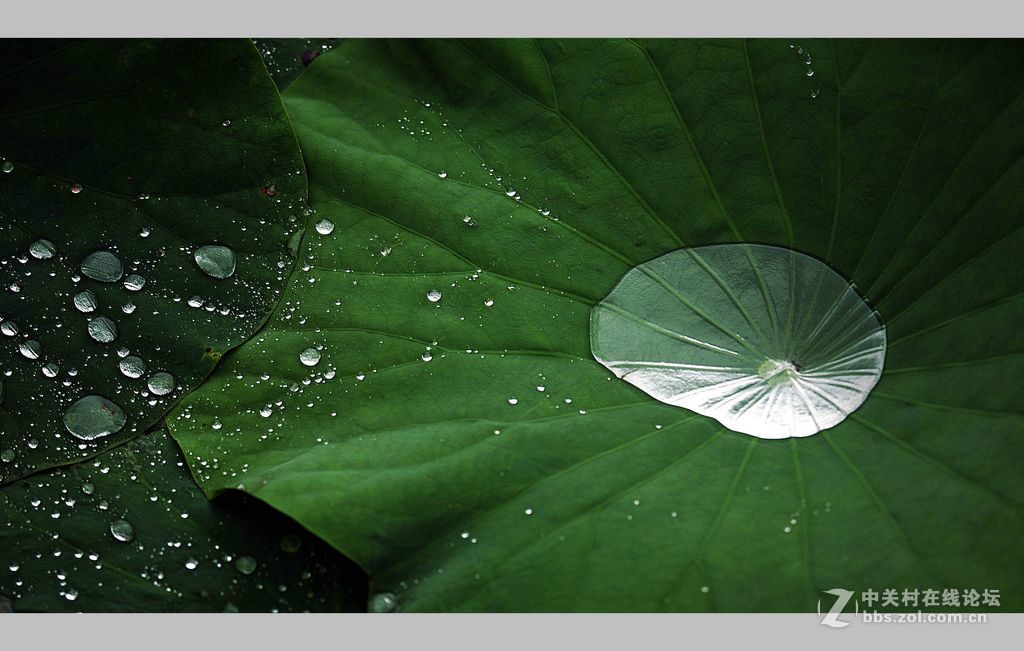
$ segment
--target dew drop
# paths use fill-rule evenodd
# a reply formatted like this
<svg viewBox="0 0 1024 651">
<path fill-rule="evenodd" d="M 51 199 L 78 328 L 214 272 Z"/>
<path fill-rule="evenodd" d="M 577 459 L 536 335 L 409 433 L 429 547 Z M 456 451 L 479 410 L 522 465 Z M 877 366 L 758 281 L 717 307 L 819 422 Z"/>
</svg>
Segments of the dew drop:
<svg viewBox="0 0 1024 651">
<path fill-rule="evenodd" d="M 240 573 L 244 575 L 251 575 L 255 570 L 257 566 L 257 562 L 252 556 L 240 556 L 235 563 L 235 569 Z"/>
<path fill-rule="evenodd" d="M 447 172 L 442 170 L 443 171 L 438 172 L 438 177 L 442 179 L 445 179 L 447 176 Z"/>
<path fill-rule="evenodd" d="M 295 553 L 300 549 L 302 542 L 301 538 L 294 534 L 286 534 L 281 538 L 280 545 L 281 549 L 287 553 Z"/>
<path fill-rule="evenodd" d="M 332 233 L 335 227 L 333 223 L 329 220 L 325 218 L 318 221 L 315 226 L 317 232 L 322 235 L 328 235 Z"/>
<path fill-rule="evenodd" d="M 18 335 L 19 329 L 16 323 L 11 321 L 5 321 L 0 324 L 0 332 L 6 336 L 13 336 Z"/>
<path fill-rule="evenodd" d="M 91 254 L 84 259 L 80 267 L 83 274 L 94 280 L 111 283 L 120 280 L 123 274 L 123 267 L 119 258 L 114 254 L 109 251 L 99 251 Z"/>
<path fill-rule="evenodd" d="M 114 341 L 117 337 L 118 331 L 115 323 L 107 317 L 99 316 L 89 320 L 88 325 L 88 334 L 96 341 L 102 343 L 109 343 Z"/>
<path fill-rule="evenodd" d="M 129 356 L 119 361 L 119 368 L 122 374 L 129 378 L 136 379 L 142 376 L 146 370 L 146 364 L 142 359 L 136 356 Z"/>
<path fill-rule="evenodd" d="M 97 299 L 94 293 L 88 290 L 85 290 L 75 295 L 73 301 L 76 308 L 83 313 L 91 313 L 98 307 Z"/>
<path fill-rule="evenodd" d="M 110 523 L 109 529 L 113 537 L 120 542 L 130 542 L 134 540 L 135 536 L 135 531 L 133 525 L 125 519 L 116 519 Z M 93 492 L 90 489 L 89 493 Z M 86 484 L 90 486 L 91 484 Z"/>
<path fill-rule="evenodd" d="M 68 407 L 63 416 L 63 422 L 68 432 L 79 439 L 89 441 L 115 433 L 121 430 L 126 422 L 126 416 L 119 406 L 107 399 L 97 395 L 89 395 L 78 400 Z"/>
<path fill-rule="evenodd" d="M 59 367 L 56 363 L 48 362 L 42 366 L 42 372 L 44 376 L 50 378 L 54 378 L 59 372 Z"/>
<path fill-rule="evenodd" d="M 33 360 L 38 359 L 41 355 L 41 344 L 35 340 L 28 340 L 19 344 L 19 351 L 23 357 Z"/>
<path fill-rule="evenodd" d="M 158 396 L 166 395 L 172 392 L 176 386 L 175 378 L 170 374 L 166 372 L 160 371 L 152 375 L 149 379 L 147 383 L 148 388 L 151 393 Z"/>
<path fill-rule="evenodd" d="M 185 563 L 185 568 L 189 570 L 195 570 L 198 565 L 198 561 L 193 557 L 188 558 Z"/>
<path fill-rule="evenodd" d="M 442 296 L 440 291 L 436 289 L 432 289 L 428 291 L 426 296 L 429 301 L 435 303 L 439 301 Z"/>
<path fill-rule="evenodd" d="M 11 449 L 5 449 L 2 451 L 0 451 L 0 461 L 6 463 L 10 463 L 14 461 L 17 455 L 15 451 Z"/>
<path fill-rule="evenodd" d="M 142 289 L 146 282 L 145 278 L 137 274 L 133 274 L 124 279 L 124 288 L 130 291 L 138 291 Z"/>
<path fill-rule="evenodd" d="M 398 603 L 397 597 L 394 593 L 386 592 L 376 594 L 372 596 L 369 606 L 369 611 L 373 613 L 389 613 L 394 611 L 397 607 Z"/>
<path fill-rule="evenodd" d="M 30 255 L 38 260 L 53 258 L 57 251 L 56 247 L 52 242 L 46 239 L 39 239 L 31 244 L 29 248 Z"/>
<path fill-rule="evenodd" d="M 76 183 L 72 183 L 69 187 L 71 194 L 78 194 L 82 192 L 83 188 L 82 184 Z"/>
<path fill-rule="evenodd" d="M 4 161 L 1 168 L 4 173 L 10 173 L 14 170 L 14 166 L 13 162 L 9 161 Z"/>
<path fill-rule="evenodd" d="M 430 351 L 426 351 L 421 354 L 421 360 L 425 362 L 430 362 L 433 358 L 433 357 Z"/>
<path fill-rule="evenodd" d="M 195 262 L 204 273 L 216 279 L 225 279 L 230 277 L 235 273 L 236 261 L 235 254 L 230 248 L 219 245 L 206 245 L 198 249 L 194 255 Z"/>
<path fill-rule="evenodd" d="M 307 348 L 300 353 L 299 358 L 302 364 L 309 367 L 315 366 L 320 362 L 321 354 L 316 348 Z"/>
</svg>

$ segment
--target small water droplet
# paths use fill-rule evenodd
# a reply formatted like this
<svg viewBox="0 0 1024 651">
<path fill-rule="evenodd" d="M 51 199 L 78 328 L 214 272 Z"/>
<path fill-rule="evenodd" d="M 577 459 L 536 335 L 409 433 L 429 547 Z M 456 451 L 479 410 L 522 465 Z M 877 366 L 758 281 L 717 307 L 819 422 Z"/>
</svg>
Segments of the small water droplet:
<svg viewBox="0 0 1024 651">
<path fill-rule="evenodd" d="M 13 162 L 9 161 L 4 161 L 1 168 L 4 173 L 9 173 L 13 172 L 15 166 L 14 166 Z"/>
<path fill-rule="evenodd" d="M 64 594 L 65 598 L 69 601 L 73 601 L 77 599 L 78 595 L 78 591 L 72 588 L 68 588 Z"/>
<path fill-rule="evenodd" d="M 433 359 L 432 355 L 430 351 L 426 351 L 421 354 L 421 359 L 425 362 L 429 362 Z"/>
<path fill-rule="evenodd" d="M 83 494 L 90 495 L 94 494 L 95 490 L 95 486 L 90 482 L 84 482 L 81 487 Z"/>
<path fill-rule="evenodd" d="M 321 354 L 316 348 L 307 348 L 300 353 L 299 358 L 302 364 L 309 367 L 315 366 L 320 362 Z"/>
<path fill-rule="evenodd" d="M 486 299 L 484 302 L 484 306 L 487 307 L 491 307 L 495 304 L 493 299 Z"/>
<path fill-rule="evenodd" d="M 287 553 L 294 553 L 300 549 L 302 542 L 301 538 L 294 534 L 287 534 L 282 537 L 280 544 L 281 549 Z"/>
<path fill-rule="evenodd" d="M 79 194 L 83 190 L 83 186 L 78 183 L 72 183 L 69 187 L 72 194 Z"/>
<path fill-rule="evenodd" d="M 508 404 L 514 406 L 518 404 L 518 399 L 514 397 L 512 397 L 508 399 Z"/>
<path fill-rule="evenodd" d="M 63 416 L 63 422 L 67 430 L 77 438 L 88 441 L 103 437 L 120 431 L 126 423 L 126 416 L 120 407 L 106 398 L 96 395 L 89 395 L 80 399 L 68 407 Z"/>
<path fill-rule="evenodd" d="M 117 519 L 112 521 L 109 528 L 111 533 L 115 539 L 121 542 L 130 542 L 134 540 L 135 536 L 135 531 L 133 525 L 125 519 Z M 88 493 L 92 493 L 91 489 Z M 91 487 L 91 484 L 86 484 Z"/>
<path fill-rule="evenodd" d="M 230 277 L 235 273 L 236 261 L 235 254 L 230 248 L 219 245 L 206 245 L 198 249 L 194 255 L 194 259 L 199 268 L 208 275 L 216 279 L 225 279 Z"/>
<path fill-rule="evenodd" d="M 240 556 L 235 563 L 235 569 L 240 573 L 244 575 L 249 575 L 253 573 L 257 566 L 257 562 L 252 556 Z"/>
<path fill-rule="evenodd" d="M 31 244 L 29 250 L 31 256 L 37 259 L 50 259 L 56 254 L 57 250 L 55 245 L 50 241 L 46 239 L 39 239 Z"/>
<path fill-rule="evenodd" d="M 0 332 L 6 336 L 15 336 L 20 331 L 16 323 L 12 321 L 5 321 L 2 323 L 0 323 Z"/>
<path fill-rule="evenodd" d="M 109 251 L 99 251 L 91 254 L 84 259 L 80 267 L 83 274 L 94 280 L 111 283 L 120 280 L 123 274 L 123 267 L 121 261 L 116 255 Z"/>
<path fill-rule="evenodd" d="M 389 613 L 394 611 L 398 604 L 397 596 L 393 593 L 387 592 L 373 595 L 370 601 L 369 607 L 369 611 L 373 613 Z"/>
<path fill-rule="evenodd" d="M 169 373 L 162 371 L 152 374 L 147 383 L 148 388 L 151 393 L 158 396 L 166 395 L 170 393 L 175 389 L 176 385 L 174 377 Z"/>
<path fill-rule="evenodd" d="M 432 289 L 428 291 L 426 296 L 429 301 L 435 303 L 439 301 L 442 296 L 440 291 L 436 289 Z"/>
<path fill-rule="evenodd" d="M 102 343 L 109 343 L 113 341 L 117 338 L 118 331 L 115 323 L 107 317 L 100 316 L 88 320 L 88 334 L 96 341 Z"/>
<path fill-rule="evenodd" d="M 56 363 L 49 362 L 43 365 L 42 370 L 43 375 L 49 378 L 55 377 L 59 372 L 59 367 Z"/>
<path fill-rule="evenodd" d="M 814 70 L 810 68 L 808 68 L 806 72 L 806 76 L 810 77 L 814 75 Z"/>
<path fill-rule="evenodd" d="M 438 177 L 442 179 L 445 179 L 447 176 L 447 172 L 442 170 L 443 171 L 438 172 Z"/>
<path fill-rule="evenodd" d="M 335 227 L 333 223 L 329 220 L 325 218 L 318 221 L 315 226 L 317 232 L 322 235 L 328 235 L 332 233 Z"/>
<path fill-rule="evenodd" d="M 188 558 L 185 563 L 185 568 L 189 570 L 195 570 L 198 565 L 198 561 L 193 557 Z"/>
<path fill-rule="evenodd" d="M 17 455 L 15 451 L 11 449 L 5 449 L 2 451 L 0 451 L 0 461 L 6 463 L 10 463 L 14 461 Z"/>
</svg>

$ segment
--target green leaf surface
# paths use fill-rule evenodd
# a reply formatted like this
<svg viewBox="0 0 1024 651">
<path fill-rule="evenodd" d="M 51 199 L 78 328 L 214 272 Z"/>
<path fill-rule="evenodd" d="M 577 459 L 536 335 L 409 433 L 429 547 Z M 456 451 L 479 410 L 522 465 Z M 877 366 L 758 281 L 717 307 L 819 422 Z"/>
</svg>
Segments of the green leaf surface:
<svg viewBox="0 0 1024 651">
<path fill-rule="evenodd" d="M 162 430 L 141 437 L 80 464 L 41 473 L 8 485 L 0 494 L 0 600 L 7 599 L 18 612 L 97 612 L 348 611 L 364 609 L 366 596 L 365 576 L 356 566 L 290 520 L 256 500 L 231 493 L 211 503 L 196 486 L 174 441 Z"/>
<path fill-rule="evenodd" d="M 285 298 L 264 330 L 182 405 L 170 425 L 200 482 L 211 495 L 237 484 L 288 514 L 369 570 L 375 593 L 395 593 L 399 611 L 813 611 L 824 589 L 999 589 L 1004 610 L 1024 608 L 1021 362 L 1024 348 L 1021 251 L 1024 48 L 1012 41 L 513 41 L 345 42 L 304 73 L 284 97 L 310 172 L 310 198 L 326 236 L 310 229 Z M 839 426 L 806 438 L 770 442 L 724 429 L 711 419 L 658 401 L 616 377 L 590 356 L 590 311 L 633 266 L 683 246 L 737 241 L 789 246 L 826 261 L 857 284 L 887 326 L 888 349 L 883 376 L 865 403 Z M 299 354 L 311 346 L 320 362 L 306 367 Z"/>
<path fill-rule="evenodd" d="M 210 372 L 223 353 L 248 338 L 268 316 L 295 258 L 288 240 L 299 230 L 306 187 L 300 154 L 279 96 L 253 45 L 247 40 L 6 41 L 0 45 L 0 262 L 0 364 L 0 447 L 11 459 L 0 465 L 0 480 L 7 482 L 37 470 L 87 457 L 144 431 Z M 125 412 L 120 432 L 81 441 L 66 430 L 62 415 L 71 404 L 87 395 L 100 395 Z M 193 258 L 201 246 L 228 246 L 236 259 L 234 275 L 220 281 L 203 272 Z M 158 373 L 170 373 L 174 390 L 162 389 L 150 390 L 148 380 Z M 123 357 L 139 358 L 146 369 L 122 373 L 119 367 Z M 82 263 L 96 251 L 116 262 L 106 267 Z"/>
<path fill-rule="evenodd" d="M 282 91 L 296 79 L 315 58 L 333 48 L 339 39 L 333 38 L 257 38 L 252 40 L 260 53 L 268 70 L 278 87 Z"/>
</svg>

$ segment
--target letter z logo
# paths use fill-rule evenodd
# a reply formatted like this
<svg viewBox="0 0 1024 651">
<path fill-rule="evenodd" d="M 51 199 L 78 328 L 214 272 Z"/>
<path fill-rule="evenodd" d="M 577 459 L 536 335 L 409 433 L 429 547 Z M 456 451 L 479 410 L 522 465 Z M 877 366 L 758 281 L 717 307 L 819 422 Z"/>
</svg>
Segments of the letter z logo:
<svg viewBox="0 0 1024 651">
<path fill-rule="evenodd" d="M 832 607 L 822 619 L 821 624 L 834 628 L 842 628 L 848 626 L 849 622 L 843 621 L 839 619 L 839 615 L 843 612 L 843 609 L 853 596 L 854 592 L 839 588 L 834 588 L 823 592 L 835 596 L 836 600 Z M 818 604 L 818 614 L 821 615 L 821 604 L 819 599 Z"/>
</svg>

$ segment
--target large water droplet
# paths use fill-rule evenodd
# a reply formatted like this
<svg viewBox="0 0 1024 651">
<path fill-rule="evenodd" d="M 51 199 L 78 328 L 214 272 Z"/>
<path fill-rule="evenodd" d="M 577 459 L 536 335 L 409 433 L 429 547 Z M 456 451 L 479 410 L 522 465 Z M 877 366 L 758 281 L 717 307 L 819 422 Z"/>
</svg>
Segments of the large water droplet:
<svg viewBox="0 0 1024 651">
<path fill-rule="evenodd" d="M 94 293 L 88 290 L 75 294 L 73 301 L 75 306 L 80 312 L 87 313 L 93 312 L 98 307 L 97 299 Z"/>
<path fill-rule="evenodd" d="M 37 259 L 50 259 L 55 255 L 57 250 L 55 245 L 50 241 L 46 239 L 39 239 L 31 244 L 29 248 L 30 255 Z"/>
<path fill-rule="evenodd" d="M 173 391 L 176 385 L 174 377 L 169 373 L 161 371 L 153 374 L 149 379 L 147 385 L 150 392 L 155 395 L 162 396 L 168 394 Z"/>
<path fill-rule="evenodd" d="M 240 556 L 235 563 L 236 570 L 242 574 L 249 575 L 253 573 L 257 566 L 257 562 L 252 556 Z"/>
<path fill-rule="evenodd" d="M 119 361 L 119 368 L 122 374 L 129 378 L 136 379 L 142 376 L 145 372 L 146 368 L 146 364 L 141 358 L 134 356 L 129 356 Z"/>
<path fill-rule="evenodd" d="M 138 291 L 142 289 L 146 282 L 145 278 L 137 274 L 131 274 L 124 280 L 124 287 L 130 291 Z"/>
<path fill-rule="evenodd" d="M 122 519 L 118 519 L 111 522 L 110 527 L 110 531 L 114 538 L 121 542 L 131 542 L 135 537 L 135 531 L 133 525 L 127 521 Z"/>
<path fill-rule="evenodd" d="M 330 220 L 326 219 L 321 219 L 316 223 L 315 227 L 318 233 L 322 235 L 328 235 L 333 232 L 335 226 Z"/>
<path fill-rule="evenodd" d="M 3 173 L 12 173 L 15 167 L 12 161 L 4 161 L 0 169 L 2 169 Z"/>
<path fill-rule="evenodd" d="M 0 332 L 6 336 L 13 336 L 18 335 L 19 329 L 16 323 L 12 321 L 5 321 L 0 324 Z"/>
<path fill-rule="evenodd" d="M 442 295 L 440 291 L 436 289 L 430 289 L 426 295 L 428 300 L 435 303 L 441 299 Z"/>
<path fill-rule="evenodd" d="M 28 340 L 19 344 L 19 351 L 23 357 L 33 360 L 38 359 L 41 355 L 41 344 L 35 340 Z"/>
<path fill-rule="evenodd" d="M 99 316 L 89 320 L 88 325 L 88 334 L 96 341 L 102 343 L 109 343 L 113 341 L 117 338 L 117 327 L 115 323 L 107 317 Z"/>
<path fill-rule="evenodd" d="M 80 399 L 67 408 L 63 416 L 63 421 L 66 428 L 73 436 L 82 440 L 94 440 L 120 431 L 126 423 L 126 416 L 120 407 L 106 398 L 96 395 L 90 395 Z"/>
<path fill-rule="evenodd" d="M 217 279 L 225 279 L 235 274 L 236 260 L 234 252 L 228 247 L 217 245 L 208 245 L 200 248 L 195 252 L 194 257 L 196 263 L 200 269 L 210 276 Z"/>
<path fill-rule="evenodd" d="M 886 333 L 876 313 L 862 300 L 849 281 L 813 257 L 780 247 L 735 243 L 677 250 L 631 269 L 591 314 L 591 344 L 594 357 L 618 376 L 659 400 L 713 418 L 734 431 L 769 439 L 808 436 L 838 424 L 862 404 L 879 379 L 886 352 Z"/>
<path fill-rule="evenodd" d="M 301 352 L 299 357 L 301 362 L 303 365 L 312 367 L 319 363 L 321 356 L 320 352 L 314 348 L 307 348 Z"/>
<path fill-rule="evenodd" d="M 119 258 L 109 251 L 99 251 L 91 254 L 84 259 L 80 267 L 83 274 L 92 279 L 102 282 L 117 282 L 123 276 L 123 266 Z"/>
<path fill-rule="evenodd" d="M 389 613 L 394 611 L 399 603 L 397 597 L 394 593 L 388 592 L 376 594 L 372 596 L 369 606 L 369 611 L 373 613 Z"/>
</svg>

